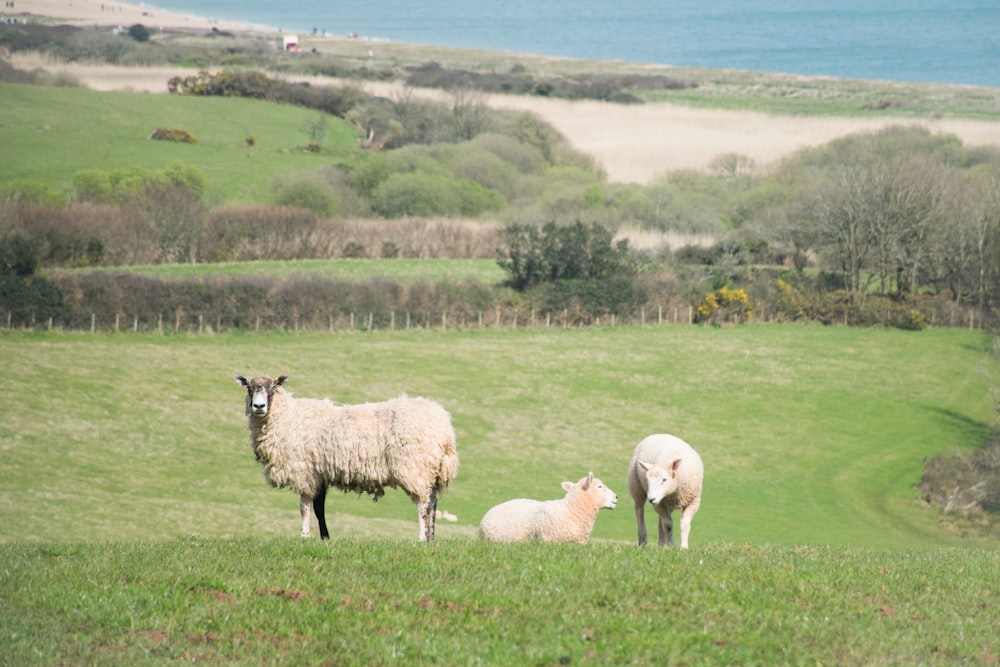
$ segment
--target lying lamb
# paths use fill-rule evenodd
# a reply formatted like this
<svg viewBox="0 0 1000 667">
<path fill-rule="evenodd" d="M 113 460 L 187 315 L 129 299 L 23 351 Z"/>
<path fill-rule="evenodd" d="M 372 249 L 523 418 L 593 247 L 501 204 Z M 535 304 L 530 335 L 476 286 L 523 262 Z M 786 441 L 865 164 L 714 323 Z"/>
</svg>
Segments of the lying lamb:
<svg viewBox="0 0 1000 667">
<path fill-rule="evenodd" d="M 688 539 L 692 520 L 700 505 L 703 481 L 703 463 L 697 452 L 681 439 L 668 434 L 656 434 L 643 439 L 636 447 L 629 467 L 627 481 L 635 506 L 639 546 L 647 543 L 647 533 L 644 518 L 644 508 L 647 501 L 652 504 L 659 517 L 659 546 L 674 546 L 672 512 L 676 509 L 682 509 L 680 528 L 682 549 L 688 549 Z"/>
<path fill-rule="evenodd" d="M 283 387 L 288 376 L 280 376 L 275 380 L 265 376 L 248 379 L 236 375 L 235 381 L 246 390 L 246 407 L 251 446 L 259 462 L 263 464 L 265 478 L 271 486 L 291 489 L 299 493 L 303 538 L 310 535 L 310 503 L 317 516 L 321 539 L 328 539 L 324 505 L 327 488 L 332 487 L 351 492 L 371 494 L 376 501 L 383 495 L 385 487 L 402 489 L 418 507 L 419 540 L 434 540 L 437 496 L 445 490 L 457 474 L 458 462 L 454 433 L 448 412 L 440 405 L 427 399 L 402 397 L 383 402 L 357 405 L 336 405 L 328 399 L 295 398 Z"/>
<path fill-rule="evenodd" d="M 490 509 L 483 518 L 479 528 L 479 537 L 483 540 L 499 542 L 516 542 L 536 539 L 548 542 L 570 542 L 587 543 L 598 513 L 603 508 L 615 509 L 619 497 L 591 473 L 577 483 L 565 481 L 561 485 L 567 492 L 562 499 L 542 501 L 529 499 L 514 499 L 500 504 Z"/>
</svg>

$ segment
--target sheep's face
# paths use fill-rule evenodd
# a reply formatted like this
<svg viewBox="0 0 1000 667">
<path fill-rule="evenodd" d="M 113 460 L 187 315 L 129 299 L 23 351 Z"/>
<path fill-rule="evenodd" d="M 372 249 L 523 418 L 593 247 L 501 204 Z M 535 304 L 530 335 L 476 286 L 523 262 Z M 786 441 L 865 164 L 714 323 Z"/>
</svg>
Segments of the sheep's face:
<svg viewBox="0 0 1000 667">
<path fill-rule="evenodd" d="M 618 496 L 598 478 L 594 478 L 592 471 L 588 476 L 582 479 L 576 484 L 567 481 L 562 484 L 564 489 L 569 492 L 575 487 L 583 492 L 592 496 L 597 500 L 597 506 L 601 508 L 615 509 L 618 501 Z"/>
<path fill-rule="evenodd" d="M 656 505 L 666 497 L 676 494 L 678 489 L 677 471 L 681 461 L 677 459 L 669 465 L 649 464 L 640 461 L 639 465 L 646 475 L 647 499 L 651 504 Z"/>
<path fill-rule="evenodd" d="M 279 376 L 276 381 L 266 376 L 261 376 L 248 380 L 242 376 L 235 376 L 236 383 L 246 388 L 247 393 L 245 407 L 246 415 L 263 419 L 267 416 L 276 388 L 282 385 L 288 376 Z"/>
</svg>

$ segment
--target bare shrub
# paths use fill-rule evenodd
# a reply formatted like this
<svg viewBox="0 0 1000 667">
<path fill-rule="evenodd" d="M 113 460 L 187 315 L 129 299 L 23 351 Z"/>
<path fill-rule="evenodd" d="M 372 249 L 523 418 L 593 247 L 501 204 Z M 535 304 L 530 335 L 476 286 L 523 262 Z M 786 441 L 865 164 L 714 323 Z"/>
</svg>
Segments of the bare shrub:
<svg viewBox="0 0 1000 667">
<path fill-rule="evenodd" d="M 256 206 L 232 206 L 216 208 L 207 215 L 200 242 L 202 261 L 245 261 L 266 259 L 277 260 L 300 259 L 320 256 L 312 246 L 313 235 L 318 223 L 318 216 L 313 212 L 302 208 L 260 205 Z"/>
<path fill-rule="evenodd" d="M 996 440 L 970 453 L 956 452 L 938 454 L 926 461 L 920 484 L 920 488 L 926 502 L 940 507 L 945 515 L 973 521 L 983 527 L 1000 528 L 1000 515 L 996 515 L 1000 507 L 1000 440 Z"/>
</svg>

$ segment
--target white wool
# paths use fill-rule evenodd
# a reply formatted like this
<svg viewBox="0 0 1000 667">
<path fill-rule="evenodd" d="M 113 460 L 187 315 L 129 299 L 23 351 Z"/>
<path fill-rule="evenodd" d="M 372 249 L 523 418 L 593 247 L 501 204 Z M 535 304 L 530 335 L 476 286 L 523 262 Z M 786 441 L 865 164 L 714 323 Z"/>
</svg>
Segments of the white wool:
<svg viewBox="0 0 1000 667">
<path fill-rule="evenodd" d="M 269 378 L 237 379 L 245 388 L 263 382 L 270 388 L 265 416 L 253 415 L 249 393 L 247 403 L 251 447 L 263 467 L 266 481 L 272 486 L 291 489 L 300 494 L 303 514 L 303 535 L 308 536 L 308 503 L 329 486 L 349 492 L 372 494 L 375 500 L 384 495 L 386 487 L 402 489 L 418 507 L 421 524 L 421 539 L 432 539 L 436 496 L 445 490 L 458 472 L 458 458 L 450 416 L 442 406 L 428 399 L 401 397 L 382 402 L 353 405 L 337 405 L 328 399 L 296 398 L 282 386 L 283 377 L 275 381 Z"/>
<path fill-rule="evenodd" d="M 591 473 L 576 484 L 566 481 L 561 484 L 567 492 L 562 499 L 542 501 L 522 498 L 507 501 L 490 509 L 482 519 L 479 529 L 480 539 L 498 542 L 516 542 L 534 539 L 550 542 L 568 542 L 587 543 L 599 511 L 604 508 L 614 509 L 618 499 L 616 494 Z"/>
<path fill-rule="evenodd" d="M 704 468 L 701 458 L 693 448 L 681 439 L 667 434 L 656 434 L 643 439 L 635 448 L 628 470 L 627 482 L 634 502 L 637 523 L 638 543 L 642 545 L 646 544 L 647 536 L 643 510 L 648 501 L 652 505 L 658 516 L 659 546 L 674 546 L 672 512 L 678 509 L 682 510 L 680 524 L 682 549 L 688 548 L 688 539 L 693 518 L 700 505 L 702 492 Z"/>
</svg>

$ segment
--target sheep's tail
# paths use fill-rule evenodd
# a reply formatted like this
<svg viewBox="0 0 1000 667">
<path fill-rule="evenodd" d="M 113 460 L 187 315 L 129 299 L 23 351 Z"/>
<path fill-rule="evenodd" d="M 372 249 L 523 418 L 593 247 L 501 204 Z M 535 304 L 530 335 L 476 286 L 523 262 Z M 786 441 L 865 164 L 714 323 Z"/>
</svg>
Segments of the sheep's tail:
<svg viewBox="0 0 1000 667">
<path fill-rule="evenodd" d="M 442 444 L 443 452 L 434 486 L 434 493 L 436 495 L 446 490 L 449 486 L 451 482 L 457 475 L 459 467 L 459 459 L 457 451 L 454 433 L 452 431 Z"/>
</svg>

